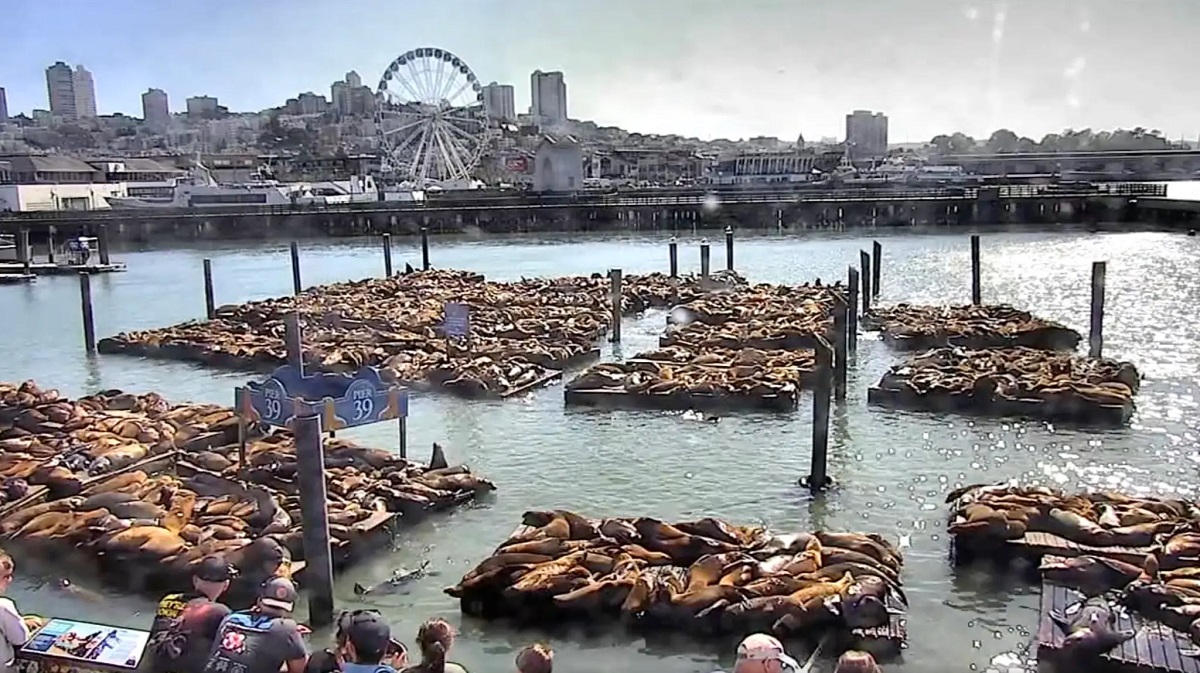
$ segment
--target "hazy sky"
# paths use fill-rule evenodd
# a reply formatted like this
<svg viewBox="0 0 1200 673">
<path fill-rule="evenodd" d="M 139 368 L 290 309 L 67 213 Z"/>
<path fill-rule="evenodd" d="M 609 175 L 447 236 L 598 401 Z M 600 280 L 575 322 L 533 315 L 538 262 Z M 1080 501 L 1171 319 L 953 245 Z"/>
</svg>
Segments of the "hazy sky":
<svg viewBox="0 0 1200 673">
<path fill-rule="evenodd" d="M 182 110 L 185 97 L 208 93 L 235 110 L 255 110 L 276 105 L 304 90 L 329 95 L 329 84 L 353 68 L 373 87 L 390 60 L 412 47 L 437 46 L 464 58 L 481 80 L 515 84 L 518 112 L 529 106 L 529 73 L 535 69 L 564 71 L 570 116 L 638 131 L 718 137 L 843 135 L 845 113 L 854 108 L 880 109 L 890 116 L 892 142 L 921 141 L 955 129 L 982 136 L 1001 126 L 1032 137 L 1069 127 L 1146 127 L 1194 139 L 1200 131 L 1200 89 L 1194 81 L 1200 54 L 1193 41 L 1200 27 L 1200 0 L 295 0 L 5 0 L 0 75 L 12 113 L 47 107 L 44 67 L 60 59 L 93 71 L 100 114 L 120 111 L 140 116 L 140 94 L 150 86 L 167 90 L 173 110 Z"/>
</svg>

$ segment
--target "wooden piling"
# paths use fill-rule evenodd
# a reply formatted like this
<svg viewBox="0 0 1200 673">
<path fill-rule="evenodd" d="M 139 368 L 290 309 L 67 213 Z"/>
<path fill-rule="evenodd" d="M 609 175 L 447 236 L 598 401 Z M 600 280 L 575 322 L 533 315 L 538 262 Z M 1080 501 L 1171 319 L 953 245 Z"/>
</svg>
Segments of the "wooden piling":
<svg viewBox="0 0 1200 673">
<path fill-rule="evenodd" d="M 289 364 L 297 368 L 300 374 L 304 375 L 303 342 L 303 334 L 298 313 L 293 312 L 284 315 L 285 339 L 285 356 Z"/>
<path fill-rule="evenodd" d="M 872 303 L 871 299 L 872 295 L 871 288 L 871 261 L 870 254 L 860 249 L 860 262 L 861 272 L 860 279 L 861 285 L 862 313 L 865 317 L 870 311 Z"/>
<path fill-rule="evenodd" d="M 672 237 L 669 242 L 669 271 L 670 277 L 674 279 L 678 277 L 678 244 L 676 238 Z"/>
<path fill-rule="evenodd" d="M 621 269 L 610 269 L 608 273 L 610 281 L 610 288 L 611 292 L 610 297 L 612 316 L 612 328 L 610 338 L 611 343 L 621 343 L 622 301 L 622 287 L 623 273 Z"/>
<path fill-rule="evenodd" d="M 391 278 L 393 274 L 392 249 L 391 242 L 391 237 L 390 233 L 382 233 L 385 278 Z"/>
<path fill-rule="evenodd" d="M 856 353 L 857 343 L 859 288 L 859 271 L 851 264 L 848 268 L 846 313 L 847 319 L 846 331 L 847 335 L 847 348 L 849 353 Z"/>
<path fill-rule="evenodd" d="M 398 419 L 399 447 L 399 454 L 400 458 L 407 459 L 407 420 L 405 416 Z"/>
<path fill-rule="evenodd" d="M 816 358 L 815 384 L 813 389 L 812 446 L 810 473 L 802 483 L 814 492 L 824 490 L 830 483 L 827 464 L 830 414 L 830 396 L 832 384 L 832 364 L 834 356 L 831 345 L 820 339 L 815 350 Z"/>
<path fill-rule="evenodd" d="M 833 379 L 834 397 L 839 402 L 845 402 L 848 372 L 847 343 L 847 303 L 844 297 L 835 295 L 834 303 L 832 344 L 834 352 L 833 365 Z"/>
<path fill-rule="evenodd" d="M 86 351 L 89 356 L 96 354 L 96 343 L 94 319 L 90 280 L 90 275 L 82 271 L 79 275 L 82 317 L 84 337 Z"/>
<path fill-rule="evenodd" d="M 56 228 L 53 224 L 48 227 L 47 250 L 47 262 L 54 265 L 56 259 L 55 242 Z"/>
<path fill-rule="evenodd" d="M 1101 261 L 1093 262 L 1091 280 L 1091 303 L 1089 341 L 1089 355 L 1093 358 L 1101 358 L 1103 351 L 1103 327 L 1105 307 L 1106 273 L 1106 261 Z"/>
<path fill-rule="evenodd" d="M 309 620 L 312 627 L 319 628 L 333 624 L 333 577 L 326 495 L 326 486 L 321 419 L 316 415 L 295 417 L 293 424 L 297 465 L 297 482 L 301 508 L 303 545 L 306 563 L 304 577 L 306 591 L 309 595 Z"/>
<path fill-rule="evenodd" d="M 881 286 L 881 269 L 882 247 L 880 241 L 873 241 L 872 246 L 872 268 L 871 289 L 874 297 L 879 297 Z"/>
<path fill-rule="evenodd" d="M 972 235 L 970 239 L 971 253 L 971 290 L 972 304 L 977 306 L 981 304 L 981 270 L 980 247 L 980 235 Z"/>
<path fill-rule="evenodd" d="M 422 259 L 422 268 L 427 271 L 431 268 L 430 261 L 429 247 L 428 232 L 428 228 L 424 226 L 420 228 Z"/>
<path fill-rule="evenodd" d="M 23 273 L 29 274 L 32 261 L 32 253 L 30 243 L 30 233 L 28 229 L 23 228 L 19 230 L 16 242 L 16 253 L 17 261 L 23 264 Z"/>
<path fill-rule="evenodd" d="M 725 230 L 726 266 L 727 271 L 734 271 L 734 236 L 732 226 L 726 226 Z"/>
<path fill-rule="evenodd" d="M 294 294 L 301 294 L 302 287 L 299 250 L 297 241 L 290 242 L 290 252 L 293 286 Z"/>
<path fill-rule="evenodd" d="M 708 281 L 710 274 L 710 246 L 707 239 L 702 239 L 700 246 L 700 271 L 702 280 Z"/>
<path fill-rule="evenodd" d="M 204 291 L 206 314 L 207 320 L 213 320 L 216 316 L 215 310 L 216 308 L 213 282 L 212 261 L 206 257 L 203 261 Z"/>
<path fill-rule="evenodd" d="M 97 245 L 101 265 L 110 265 L 110 254 L 107 223 L 102 222 L 98 226 Z"/>
</svg>

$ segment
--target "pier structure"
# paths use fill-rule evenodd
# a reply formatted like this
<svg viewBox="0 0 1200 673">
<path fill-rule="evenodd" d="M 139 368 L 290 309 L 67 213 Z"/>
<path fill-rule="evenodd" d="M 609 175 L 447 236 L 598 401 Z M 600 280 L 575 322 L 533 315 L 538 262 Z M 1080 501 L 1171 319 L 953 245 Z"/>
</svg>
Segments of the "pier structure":
<svg viewBox="0 0 1200 673">
<path fill-rule="evenodd" d="M 379 234 L 416 235 L 423 228 L 436 235 L 482 231 L 488 233 L 542 233 L 584 231 L 690 231 L 728 227 L 767 230 L 913 226 L 960 226 L 1002 224 L 1081 224 L 1138 220 L 1140 198 L 1165 199 L 1164 184 L 1119 183 L 1073 187 L 1025 185 L 978 187 L 823 189 L 769 188 L 736 190 L 670 189 L 612 193 L 528 194 L 483 193 L 455 195 L 418 203 L 371 202 L 330 207 L 293 206 L 227 209 L 66 211 L 23 213 L 0 217 L 0 234 L 27 230 L 40 240 L 54 227 L 61 236 L 94 234 L 104 224 L 113 240 L 139 242 L 178 239 L 256 239 Z"/>
</svg>

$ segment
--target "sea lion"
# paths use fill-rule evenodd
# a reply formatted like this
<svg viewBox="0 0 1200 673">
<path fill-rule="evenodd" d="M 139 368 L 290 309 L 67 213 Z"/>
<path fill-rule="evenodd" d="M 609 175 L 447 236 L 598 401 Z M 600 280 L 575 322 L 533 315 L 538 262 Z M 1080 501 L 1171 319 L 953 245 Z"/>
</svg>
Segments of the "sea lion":
<svg viewBox="0 0 1200 673">
<path fill-rule="evenodd" d="M 1116 618 L 1112 608 L 1106 599 L 1095 597 L 1087 599 L 1081 603 L 1068 607 L 1068 612 L 1077 607 L 1073 614 L 1066 615 L 1055 612 L 1050 613 L 1050 617 L 1066 635 L 1061 649 L 1066 653 L 1083 656 L 1093 656 L 1105 653 L 1120 644 L 1134 637 L 1135 631 L 1115 631 Z"/>
<path fill-rule="evenodd" d="M 565 575 L 572 572 L 574 568 L 580 567 L 581 562 L 587 551 L 578 551 L 548 562 L 536 566 L 527 573 L 519 580 L 504 591 L 508 593 L 515 593 L 536 590 L 539 585 L 547 583 L 556 577 Z"/>
<path fill-rule="evenodd" d="M 696 561 L 688 568 L 686 592 L 696 591 L 704 587 L 717 584 L 723 575 L 726 567 L 743 558 L 741 552 L 732 552 L 723 554 L 712 554 L 702 557 Z"/>
<path fill-rule="evenodd" d="M 517 543 L 498 549 L 496 554 L 536 554 L 555 557 L 585 548 L 588 542 L 575 542 L 557 537 L 550 537 Z"/>
<path fill-rule="evenodd" d="M 894 592 L 888 583 L 879 577 L 865 576 L 856 579 L 854 583 L 837 596 L 832 596 L 826 599 L 826 607 L 832 614 L 840 616 L 848 629 L 866 629 L 880 627 L 890 622 L 891 615 L 904 615 L 903 611 L 889 607 L 889 598 L 894 595 L 901 600 L 898 594 Z"/>
<path fill-rule="evenodd" d="M 852 650 L 843 653 L 837 661 L 834 671 L 834 673 L 882 673 L 881 669 L 874 658 L 870 653 L 862 651 Z"/>
<path fill-rule="evenodd" d="M 895 568 L 885 564 L 873 557 L 853 550 L 839 548 L 835 546 L 826 546 L 821 551 L 821 558 L 824 565 L 832 565 L 844 562 L 851 562 L 872 567 L 888 577 L 895 582 L 899 582 L 899 576 Z"/>
<path fill-rule="evenodd" d="M 133 494 L 119 491 L 106 491 L 94 495 L 86 496 L 82 503 L 77 507 L 77 511 L 89 511 L 101 508 L 109 508 L 117 504 L 125 503 L 140 500 L 137 496 Z"/>
<path fill-rule="evenodd" d="M 120 491 L 132 485 L 143 483 L 149 479 L 148 475 L 145 471 L 137 470 L 112 477 L 89 487 L 84 491 L 84 495 L 94 495 L 114 491 Z"/>
<path fill-rule="evenodd" d="M 1045 579 L 1051 582 L 1076 589 L 1090 597 L 1101 595 L 1113 589 L 1123 589 L 1142 574 L 1142 568 L 1113 559 L 1087 555 L 1057 560 L 1046 558 L 1041 561 L 1040 569 Z"/>
<path fill-rule="evenodd" d="M 713 517 L 707 517 L 694 521 L 673 524 L 675 528 L 688 534 L 699 535 L 718 541 L 736 545 L 744 544 L 744 540 L 739 535 L 737 530 L 729 524 Z"/>
<path fill-rule="evenodd" d="M 45 513 L 66 511 L 76 509 L 84 500 L 80 497 L 73 497 L 64 499 L 51 501 L 23 508 L 6 516 L 0 524 L 0 532 L 9 533 L 18 530 L 35 518 Z"/>
<path fill-rule="evenodd" d="M 871 557 L 895 570 L 899 570 L 901 563 L 900 555 L 889 542 L 877 534 L 835 533 L 818 531 L 814 534 L 823 546 L 835 547 L 859 552 Z"/>
<path fill-rule="evenodd" d="M 384 594 L 393 593 L 412 581 L 426 575 L 431 564 L 431 560 L 424 560 L 421 565 L 414 569 L 401 568 L 394 571 L 391 577 L 380 583 L 368 586 L 356 583 L 352 586 L 355 594 L 360 596 L 370 594 Z"/>
<path fill-rule="evenodd" d="M 660 520 L 642 517 L 634 520 L 633 524 L 641 536 L 643 545 L 649 549 L 670 555 L 676 564 L 687 567 L 706 554 L 716 554 L 740 551 L 740 547 L 697 535 L 690 535 Z"/>
</svg>

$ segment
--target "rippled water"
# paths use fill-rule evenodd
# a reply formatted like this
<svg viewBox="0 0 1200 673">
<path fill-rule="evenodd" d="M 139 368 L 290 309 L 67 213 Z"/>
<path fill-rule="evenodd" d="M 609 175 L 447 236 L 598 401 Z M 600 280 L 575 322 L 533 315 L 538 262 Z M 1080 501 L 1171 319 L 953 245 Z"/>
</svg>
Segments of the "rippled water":
<svg viewBox="0 0 1200 673">
<path fill-rule="evenodd" d="M 500 490 L 493 504 L 433 520 L 404 532 L 396 553 L 365 562 L 338 578 L 337 597 L 344 607 L 358 604 L 350 585 L 384 578 L 396 567 L 431 558 L 442 574 L 421 580 L 408 595 L 378 598 L 378 605 L 406 636 L 427 616 L 442 615 L 459 622 L 457 604 L 440 592 L 508 535 L 526 508 L 570 508 L 592 515 L 649 515 L 668 518 L 714 515 L 791 530 L 822 527 L 880 532 L 909 543 L 904 579 L 911 602 L 909 650 L 889 670 L 986 668 L 996 655 L 1023 652 L 1036 625 L 1037 590 L 1019 580 L 948 567 L 943 497 L 957 483 L 1022 478 L 1141 491 L 1196 493 L 1198 476 L 1196 374 L 1200 369 L 1200 319 L 1194 310 L 1200 294 L 1200 239 L 1160 233 L 984 233 L 983 243 L 984 300 L 1013 303 L 1087 332 L 1090 263 L 1109 261 L 1106 354 L 1132 360 L 1146 374 L 1135 417 L 1128 430 L 1088 432 L 1031 423 L 895 412 L 866 407 L 865 391 L 896 358 L 870 337 L 860 344 L 845 406 L 834 410 L 830 470 L 841 486 L 815 501 L 794 482 L 808 471 L 810 427 L 808 402 L 796 414 L 729 416 L 715 426 L 658 413 L 563 410 L 560 385 L 508 402 L 468 402 L 437 395 L 419 396 L 412 404 L 410 447 L 442 441 L 452 461 L 465 461 L 495 480 Z M 171 399 L 229 403 L 240 374 L 212 373 L 187 365 L 105 356 L 88 361 L 82 349 L 77 281 L 46 277 L 31 287 L 0 287 L 0 313 L 10 320 L 0 335 L 5 380 L 33 378 L 74 395 L 103 388 L 161 391 Z M 98 334 L 165 325 L 203 316 L 201 258 L 214 258 L 218 304 L 289 293 L 291 281 L 286 246 L 122 252 L 130 272 L 93 279 Z M 633 273 L 667 269 L 664 238 L 434 241 L 432 256 L 436 266 L 478 270 L 495 279 L 600 272 L 615 266 Z M 882 302 L 969 302 L 969 245 L 965 233 L 884 237 Z M 811 235 L 739 239 L 737 267 L 754 280 L 785 283 L 842 278 L 869 238 Z M 552 639 L 565 671 L 712 671 L 729 653 L 685 643 L 662 643 L 611 635 Z M 25 610 L 37 612 L 86 614 L 131 625 L 148 624 L 148 601 L 117 596 L 103 608 L 51 590 L 32 591 L 57 569 L 40 569 L 12 590 Z M 382 257 L 376 242 L 319 242 L 302 245 L 305 285 L 382 274 Z M 454 657 L 479 670 L 510 669 L 514 648 L 537 636 L 468 621 Z M 606 358 L 652 348 L 665 317 L 658 312 L 626 323 L 622 346 L 602 345 Z M 352 435 L 380 446 L 395 446 L 395 427 L 375 427 Z M 682 269 L 698 268 L 698 239 L 681 241 Z M 397 267 L 419 258 L 410 242 L 397 248 Z M 724 266 L 723 245 L 713 249 L 714 269 Z"/>
</svg>

